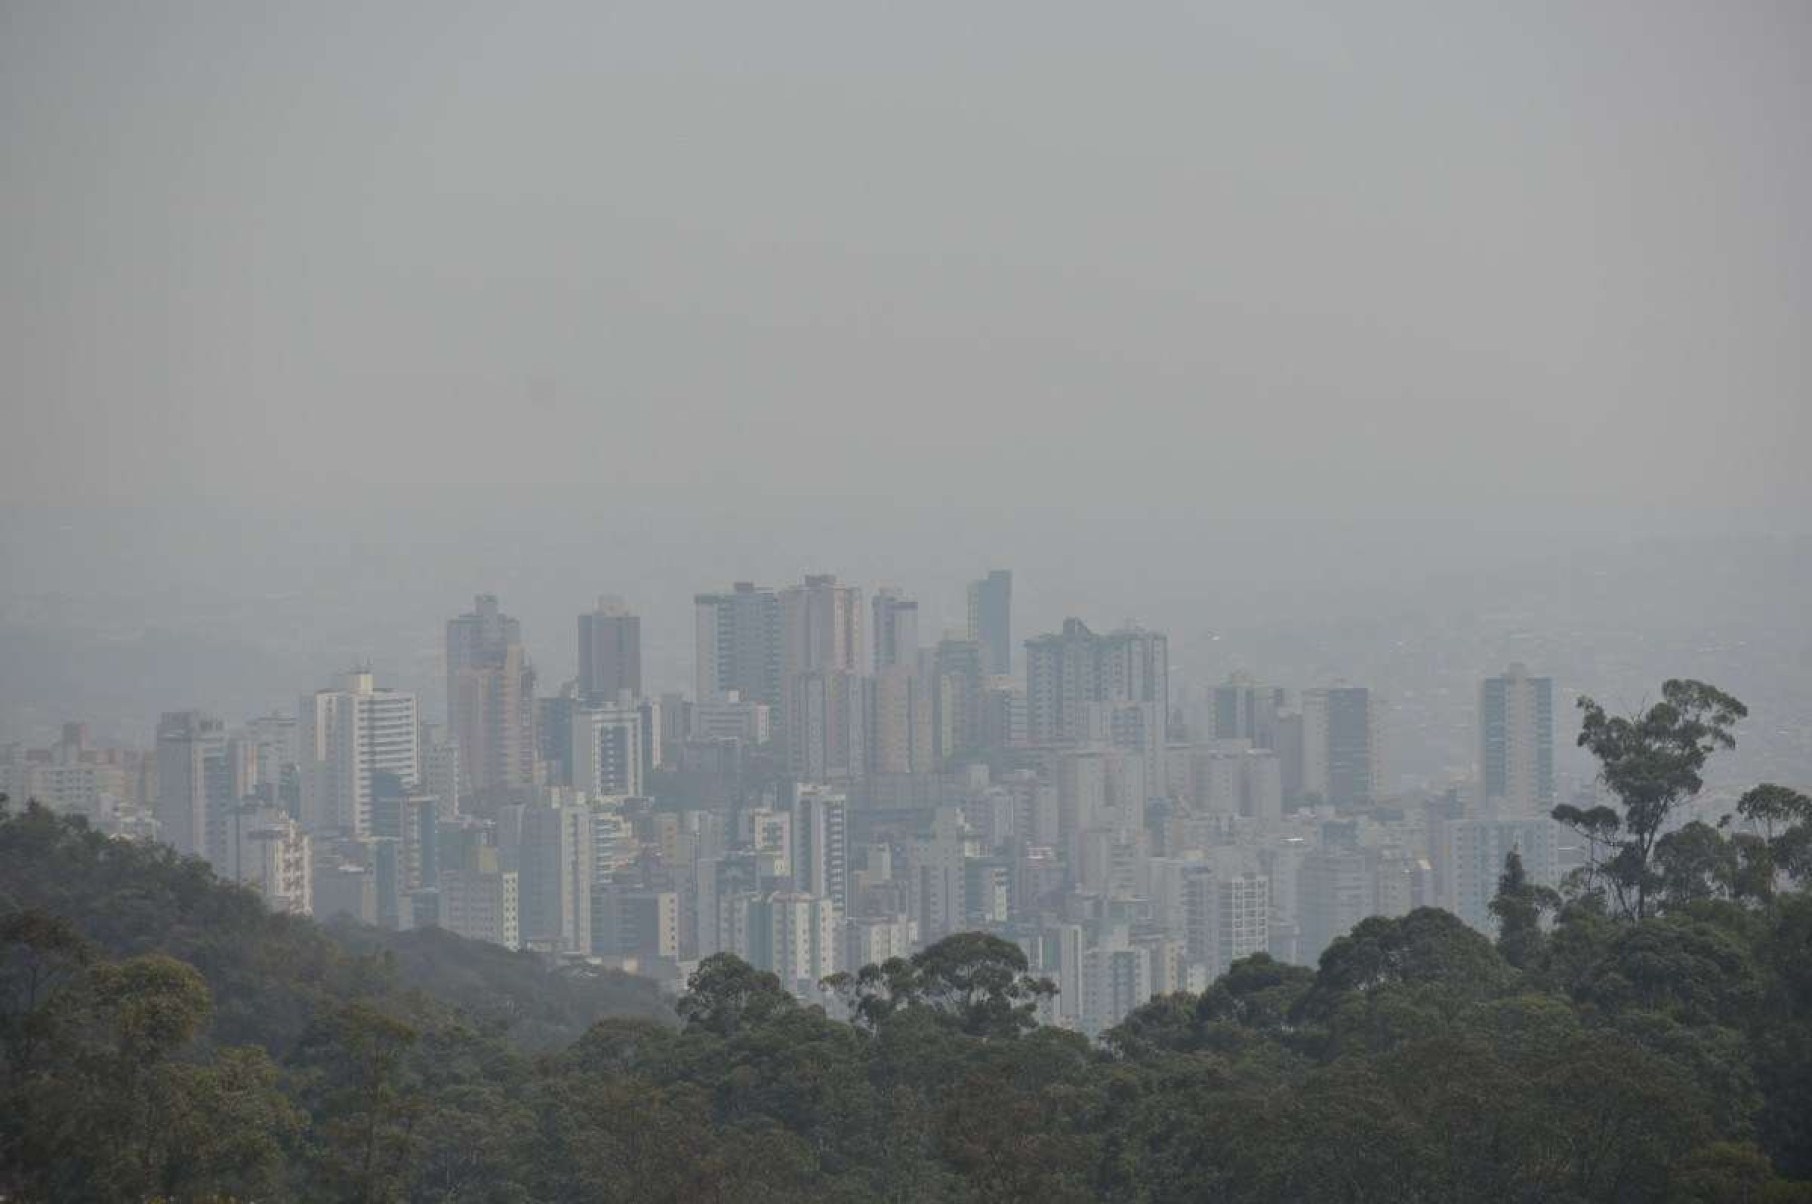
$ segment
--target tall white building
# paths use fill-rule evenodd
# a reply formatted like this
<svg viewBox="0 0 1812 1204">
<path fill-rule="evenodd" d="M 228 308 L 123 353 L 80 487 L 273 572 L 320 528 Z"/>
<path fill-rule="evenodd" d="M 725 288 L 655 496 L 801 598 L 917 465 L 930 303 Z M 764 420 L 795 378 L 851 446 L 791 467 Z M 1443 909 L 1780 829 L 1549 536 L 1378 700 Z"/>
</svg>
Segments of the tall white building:
<svg viewBox="0 0 1812 1204">
<path fill-rule="evenodd" d="M 849 896 L 848 799 L 845 794 L 819 786 L 806 785 L 799 788 L 794 807 L 791 835 L 793 843 L 792 866 L 795 885 L 799 891 L 830 900 L 841 915 L 848 912 Z"/>
<path fill-rule="evenodd" d="M 361 837 L 371 833 L 372 774 L 381 771 L 395 774 L 406 789 L 420 783 L 419 726 L 415 694 L 376 687 L 370 671 L 356 670 L 344 674 L 339 685 L 300 699 L 300 721 L 301 821 L 310 832 L 338 831 Z"/>
<path fill-rule="evenodd" d="M 514 949 L 520 948 L 518 876 L 514 871 L 458 869 L 443 872 L 439 888 L 440 926 L 458 935 Z"/>
<path fill-rule="evenodd" d="M 836 972 L 839 966 L 838 921 L 835 908 L 829 899 L 800 892 L 777 892 L 749 904 L 749 940 L 751 961 L 757 968 L 773 972 L 788 989 L 805 998 L 817 997 L 819 981 Z"/>
<path fill-rule="evenodd" d="M 1081 1029 L 1093 1036 L 1120 1022 L 1129 1013 L 1152 998 L 1152 976 L 1151 955 L 1148 949 L 1115 942 L 1087 949 L 1082 955 L 1082 994 Z"/>
<path fill-rule="evenodd" d="M 1304 855 L 1297 876 L 1297 914 L 1300 930 L 1299 955 L 1306 962 L 1313 963 L 1334 940 L 1347 934 L 1360 921 L 1377 913 L 1376 858 L 1366 850 L 1354 848 L 1330 848 Z"/>
<path fill-rule="evenodd" d="M 1513 664 L 1504 675 L 1481 682 L 1479 709 L 1479 763 L 1482 800 L 1487 811 L 1509 817 L 1547 816 L 1555 804 L 1553 687 L 1551 678 L 1529 676 L 1523 664 Z"/>
<path fill-rule="evenodd" d="M 1557 888 L 1560 878 L 1558 850 L 1561 829 L 1555 821 L 1545 817 L 1526 816 L 1518 818 L 1484 818 L 1449 820 L 1440 826 L 1439 863 L 1440 905 L 1474 928 L 1491 936 L 1497 932 L 1497 921 L 1488 911 L 1509 854 L 1517 851 L 1531 884 Z"/>
<path fill-rule="evenodd" d="M 842 964 L 845 969 L 856 970 L 868 965 L 880 965 L 891 959 L 909 957 L 912 951 L 913 935 L 911 922 L 903 915 L 848 918 L 843 924 L 845 946 Z"/>
<path fill-rule="evenodd" d="M 574 788 L 590 796 L 640 796 L 643 791 L 643 712 L 633 702 L 578 706 L 571 714 L 571 751 Z"/>
<path fill-rule="evenodd" d="M 179 852 L 188 855 L 207 857 L 210 803 L 209 763 L 223 757 L 226 739 L 222 721 L 195 711 L 164 713 L 157 728 L 155 815 L 158 821 L 160 838 Z M 214 799 L 216 809 L 224 800 Z"/>
<path fill-rule="evenodd" d="M 271 911 L 296 915 L 312 915 L 312 884 L 313 874 L 311 838 L 294 819 L 274 808 L 244 807 L 233 812 L 229 827 L 232 862 L 220 872 L 258 891 L 266 905 Z"/>
</svg>

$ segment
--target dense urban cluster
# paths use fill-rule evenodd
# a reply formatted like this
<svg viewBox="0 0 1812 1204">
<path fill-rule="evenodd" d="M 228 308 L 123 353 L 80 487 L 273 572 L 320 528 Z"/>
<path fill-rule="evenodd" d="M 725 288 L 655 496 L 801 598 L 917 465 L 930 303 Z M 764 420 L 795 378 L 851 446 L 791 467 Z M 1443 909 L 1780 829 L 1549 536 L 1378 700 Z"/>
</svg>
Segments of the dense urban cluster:
<svg viewBox="0 0 1812 1204">
<path fill-rule="evenodd" d="M 403 930 L 429 928 L 657 979 L 675 994 L 705 957 L 732 952 L 806 1000 L 841 1006 L 821 985 L 833 975 L 908 955 L 956 932 L 985 931 L 1014 943 L 1057 991 L 1038 1000 L 1038 1020 L 1096 1036 L 1155 996 L 1204 989 L 1238 959 L 1258 954 L 1306 966 L 1362 919 L 1440 906 L 1483 933 L 1496 931 L 1489 905 L 1507 854 L 1516 850 L 1532 884 L 1551 889 L 1588 858 L 1586 843 L 1556 821 L 1554 683 L 1515 666 L 1479 685 L 1476 780 L 1443 792 L 1400 796 L 1384 791 L 1383 701 L 1361 684 L 1284 690 L 1240 676 L 1194 692 L 1172 691 L 1167 636 L 1132 626 L 1097 632 L 1080 618 L 1014 645 L 1012 574 L 995 570 L 969 587 L 967 628 L 924 642 L 915 600 L 890 586 L 865 594 L 827 574 L 776 590 L 744 582 L 696 597 L 695 685 L 689 696 L 644 690 L 640 618 L 614 598 L 579 616 L 577 674 L 546 690 L 516 621 L 489 595 L 445 625 L 445 714 L 428 715 L 416 693 L 357 668 L 283 712 L 232 725 L 201 710 L 164 713 L 153 750 L 93 749 L 77 724 L 52 748 L 3 750 L 0 791 L 80 815 L 108 834 L 159 840 L 256 889 L 273 910 Z"/>
</svg>

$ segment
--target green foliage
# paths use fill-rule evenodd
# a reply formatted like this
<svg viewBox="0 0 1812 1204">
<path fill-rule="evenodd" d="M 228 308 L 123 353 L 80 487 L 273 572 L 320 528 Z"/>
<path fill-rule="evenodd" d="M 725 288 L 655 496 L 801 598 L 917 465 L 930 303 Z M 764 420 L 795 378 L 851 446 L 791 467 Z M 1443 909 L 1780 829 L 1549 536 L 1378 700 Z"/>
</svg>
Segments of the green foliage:
<svg viewBox="0 0 1812 1204">
<path fill-rule="evenodd" d="M 1497 892 L 1488 908 L 1499 923 L 1498 951 L 1507 963 L 1519 969 L 1526 968 L 1538 959 L 1543 946 L 1542 918 L 1547 913 L 1558 910 L 1561 901 L 1556 891 L 1530 882 L 1519 853 L 1514 849 L 1506 855 L 1504 873 L 1500 876 Z"/>
<path fill-rule="evenodd" d="M 1750 796 L 1731 826 L 1669 829 L 1653 845 L 1645 916 L 1591 894 L 1563 901 L 1530 885 L 1513 857 L 1498 885 L 1496 944 L 1437 910 L 1363 921 L 1309 969 L 1258 955 L 1237 962 L 1204 992 L 1152 999 L 1098 1043 L 1033 1022 L 1049 990 L 1010 942 L 969 933 L 829 982 L 849 1023 L 794 1000 L 774 977 L 725 954 L 701 962 L 674 1015 L 605 1013 L 570 1040 L 558 1036 L 601 984 L 547 974 L 529 960 L 429 933 L 386 936 L 269 917 L 189 862 L 96 839 L 81 825 L 29 808 L 0 817 L 0 1198 L 21 1200 L 690 1201 L 1567 1201 L 1804 1199 L 1812 1170 L 1812 898 L 1776 856 L 1807 824 L 1793 791 Z"/>
<path fill-rule="evenodd" d="M 1650 898 L 1662 884 L 1653 862 L 1656 845 L 1665 833 L 1675 808 L 1703 787 L 1701 773 L 1712 752 L 1736 745 L 1731 729 L 1748 711 L 1737 699 L 1705 683 L 1678 679 L 1663 683 L 1663 700 L 1632 717 L 1611 716 L 1591 698 L 1582 696 L 1578 702 L 1583 718 L 1578 743 L 1600 762 L 1600 780 L 1621 805 L 1621 811 L 1603 806 L 1586 809 L 1561 804 L 1552 816 L 1589 839 L 1593 857 L 1587 868 L 1593 885 L 1608 888 L 1625 916 L 1639 920 L 1650 914 Z"/>
<path fill-rule="evenodd" d="M 1038 1004 L 1056 993 L 1054 983 L 1028 975 L 1028 961 L 1019 946 L 991 934 L 971 932 L 951 935 L 907 959 L 892 959 L 878 966 L 867 966 L 856 972 L 836 974 L 825 981 L 857 1023 L 873 1030 L 902 1007 L 922 1006 L 971 1037 L 1007 1039 L 1035 1027 Z"/>
</svg>

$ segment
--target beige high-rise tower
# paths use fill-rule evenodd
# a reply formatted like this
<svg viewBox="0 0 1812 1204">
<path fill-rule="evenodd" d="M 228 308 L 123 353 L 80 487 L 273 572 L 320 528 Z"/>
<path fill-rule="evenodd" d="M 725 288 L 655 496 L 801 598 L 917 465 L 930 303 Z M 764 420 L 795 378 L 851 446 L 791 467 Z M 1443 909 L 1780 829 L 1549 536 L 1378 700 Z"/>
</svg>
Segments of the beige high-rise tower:
<svg viewBox="0 0 1812 1204">
<path fill-rule="evenodd" d="M 780 591 L 782 721 L 779 735 L 787 750 L 790 770 L 807 780 L 860 776 L 865 768 L 863 682 L 868 664 L 861 590 L 838 584 L 834 575 L 808 575 L 803 583 Z"/>
<path fill-rule="evenodd" d="M 449 724 L 459 748 L 462 792 L 518 789 L 535 784 L 535 673 L 522 644 L 517 619 L 501 613 L 495 595 L 477 596 L 474 611 L 447 622 L 446 655 Z"/>
</svg>

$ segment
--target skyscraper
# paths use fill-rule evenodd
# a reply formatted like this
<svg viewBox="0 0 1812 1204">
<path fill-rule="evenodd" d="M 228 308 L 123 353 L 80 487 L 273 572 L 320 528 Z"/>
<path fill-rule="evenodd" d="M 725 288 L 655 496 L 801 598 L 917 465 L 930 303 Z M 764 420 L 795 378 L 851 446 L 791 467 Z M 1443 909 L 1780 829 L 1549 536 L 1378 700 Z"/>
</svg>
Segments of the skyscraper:
<svg viewBox="0 0 1812 1204">
<path fill-rule="evenodd" d="M 987 657 L 985 649 L 973 639 L 954 638 L 956 632 L 938 642 L 928 654 L 930 695 L 933 711 L 933 753 L 938 762 L 948 761 L 951 757 L 975 752 L 981 747 L 982 703 L 985 680 L 984 664 Z"/>
<path fill-rule="evenodd" d="M 1437 852 L 1440 859 L 1441 905 L 1478 931 L 1494 934 L 1498 924 L 1490 909 L 1509 852 L 1517 851 L 1529 881 L 1537 886 L 1556 887 L 1560 885 L 1558 846 L 1561 827 L 1545 815 L 1446 820 L 1439 826 Z"/>
<path fill-rule="evenodd" d="M 628 691 L 632 697 L 640 697 L 643 688 L 642 677 L 640 618 L 628 612 L 621 599 L 601 596 L 596 610 L 578 617 L 579 696 L 584 699 L 615 702 L 622 691 Z"/>
<path fill-rule="evenodd" d="M 696 625 L 696 701 L 710 703 L 734 691 L 743 702 L 764 704 L 778 712 L 782 706 L 781 672 L 782 642 L 780 602 L 777 593 L 748 582 L 736 582 L 728 593 L 708 593 L 695 595 Z"/>
<path fill-rule="evenodd" d="M 1382 775 L 1378 733 L 1380 708 L 1365 687 L 1341 686 L 1303 691 L 1302 792 L 1340 808 L 1371 802 L 1380 790 Z"/>
<path fill-rule="evenodd" d="M 1011 673 L 1012 644 L 1011 635 L 1011 607 L 1012 575 L 1009 570 L 991 570 L 986 578 L 970 583 L 967 594 L 969 638 L 978 642 L 983 648 L 985 673 L 989 675 L 1007 675 Z"/>
<path fill-rule="evenodd" d="M 501 613 L 494 594 L 477 596 L 474 611 L 448 621 L 446 635 L 447 684 L 449 724 L 460 751 L 461 792 L 510 789 L 533 786 L 535 771 L 535 674 L 522 644 L 517 619 Z"/>
<path fill-rule="evenodd" d="M 918 625 L 918 603 L 894 588 L 882 587 L 873 598 L 873 669 L 877 673 L 896 665 L 914 665 L 919 647 Z"/>
<path fill-rule="evenodd" d="M 309 832 L 338 831 L 361 837 L 370 833 L 374 772 L 392 772 L 403 785 L 413 787 L 421 781 L 417 705 L 414 693 L 377 688 L 370 670 L 354 670 L 342 675 L 339 685 L 302 698 L 299 705 L 300 729 L 301 823 Z"/>
<path fill-rule="evenodd" d="M 865 777 L 868 765 L 867 751 L 869 680 L 848 669 L 810 670 L 788 676 L 785 745 L 788 769 L 799 781 L 842 781 Z"/>
<path fill-rule="evenodd" d="M 530 805 L 523 809 L 516 851 L 519 935 L 524 946 L 559 953 L 591 954 L 593 946 L 592 907 L 595 848 L 591 809 L 586 804 Z"/>
<path fill-rule="evenodd" d="M 1284 703 L 1284 690 L 1256 685 L 1246 674 L 1234 674 L 1223 684 L 1212 689 L 1212 734 L 1217 740 L 1244 739 L 1261 749 L 1277 748 L 1277 722 Z"/>
<path fill-rule="evenodd" d="M 824 670 L 864 673 L 866 665 L 860 588 L 838 584 L 834 574 L 807 575 L 802 584 L 788 587 L 779 593 L 783 630 L 782 677 Z"/>
<path fill-rule="evenodd" d="M 1169 704 L 1167 636 L 1132 626 L 1104 635 L 1096 635 L 1080 619 L 1067 619 L 1061 631 L 1026 641 L 1028 738 L 1035 744 L 1102 742 L 1140 751 L 1145 759 L 1148 788 L 1155 797 L 1167 794 L 1167 764 L 1164 755 Z"/>
<path fill-rule="evenodd" d="M 589 796 L 634 796 L 642 793 L 644 767 L 643 752 L 643 715 L 640 708 L 633 704 L 601 703 L 576 707 L 570 714 L 571 785 Z"/>
<path fill-rule="evenodd" d="M 796 888 L 800 891 L 830 900 L 840 915 L 848 913 L 848 797 L 843 793 L 813 786 L 800 787 L 794 804 L 792 866 Z"/>
<path fill-rule="evenodd" d="M 165 712 L 158 722 L 156 759 L 157 787 L 155 811 L 161 839 L 182 854 L 206 857 L 210 806 L 208 761 L 223 756 L 226 739 L 223 722 L 198 711 Z"/>
<path fill-rule="evenodd" d="M 791 772 L 805 780 L 859 778 L 866 770 L 864 681 L 869 660 L 864 638 L 861 590 L 838 584 L 834 574 L 807 575 L 802 584 L 786 588 L 779 593 L 782 628 L 782 705 L 778 735 L 785 748 Z"/>
<path fill-rule="evenodd" d="M 930 680 L 921 674 L 915 665 L 895 664 L 878 672 L 865 692 L 867 711 L 866 747 L 871 774 L 901 774 L 927 772 L 935 767 L 932 729 L 934 712 Z"/>
<path fill-rule="evenodd" d="M 1482 799 L 1487 810 L 1509 817 L 1547 816 L 1555 804 L 1552 679 L 1530 677 L 1522 664 L 1512 664 L 1504 675 L 1487 679 L 1481 683 L 1479 709 L 1479 763 Z"/>
</svg>

